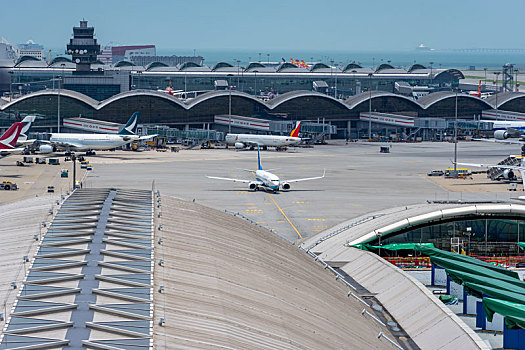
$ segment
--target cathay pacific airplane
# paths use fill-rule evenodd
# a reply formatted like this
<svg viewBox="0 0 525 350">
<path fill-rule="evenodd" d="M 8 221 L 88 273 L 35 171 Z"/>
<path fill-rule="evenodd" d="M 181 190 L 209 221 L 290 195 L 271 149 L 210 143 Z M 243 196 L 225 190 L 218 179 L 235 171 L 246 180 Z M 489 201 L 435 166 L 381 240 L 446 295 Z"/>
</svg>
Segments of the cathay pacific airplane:
<svg viewBox="0 0 525 350">
<path fill-rule="evenodd" d="M 228 145 L 234 145 L 238 149 L 242 149 L 248 147 L 257 147 L 255 146 L 263 147 L 283 147 L 291 145 L 297 144 L 303 140 L 302 138 L 298 137 L 300 129 L 301 122 L 298 122 L 295 127 L 292 131 L 289 136 L 264 135 L 250 134 L 230 134 L 226 135 L 225 140 Z"/>
<path fill-rule="evenodd" d="M 94 150 L 108 150 L 120 147 L 135 141 L 154 138 L 156 135 L 141 136 L 136 135 L 136 131 L 138 123 L 139 112 L 135 112 L 121 131 L 117 134 L 91 134 L 69 133 L 52 133 L 48 144 L 44 144 L 40 146 L 40 153 L 50 153 L 58 149 L 62 149 L 68 152 L 75 151 L 85 151 L 92 155 Z"/>
<path fill-rule="evenodd" d="M 285 180 L 281 180 L 278 176 L 268 171 L 263 170 L 261 163 L 260 154 L 259 148 L 257 148 L 258 154 L 258 168 L 255 172 L 252 170 L 244 169 L 247 171 L 254 173 L 256 180 L 251 180 L 228 178 L 223 177 L 207 176 L 208 178 L 213 179 L 230 181 L 234 182 L 249 183 L 249 190 L 257 191 L 261 189 L 272 191 L 274 193 L 278 192 L 281 188 L 284 191 L 288 191 L 291 187 L 290 183 L 312 180 L 321 179 L 325 177 L 325 172 L 323 172 L 323 175 L 318 177 L 305 178 Z"/>
<path fill-rule="evenodd" d="M 23 122 L 15 122 L 0 138 L 0 158 L 13 154 L 23 153 L 24 148 L 16 148 L 17 141 L 23 126 Z"/>
<path fill-rule="evenodd" d="M 20 122 L 24 124 L 23 125 L 17 142 L 17 146 L 25 146 L 33 144 L 36 140 L 34 139 L 28 139 L 28 135 L 32 126 L 32 125 L 36 118 L 36 116 L 30 116 L 28 115 Z"/>
</svg>

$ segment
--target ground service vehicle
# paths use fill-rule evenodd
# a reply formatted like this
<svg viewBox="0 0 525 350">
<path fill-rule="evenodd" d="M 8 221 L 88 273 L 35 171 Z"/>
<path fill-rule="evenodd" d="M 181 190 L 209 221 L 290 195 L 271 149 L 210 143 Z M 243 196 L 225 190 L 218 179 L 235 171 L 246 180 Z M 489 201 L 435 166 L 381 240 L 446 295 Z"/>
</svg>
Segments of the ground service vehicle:
<svg viewBox="0 0 525 350">
<path fill-rule="evenodd" d="M 59 165 L 60 163 L 59 159 L 57 158 L 49 158 L 48 163 L 48 164 L 53 165 Z"/>
<path fill-rule="evenodd" d="M 452 169 L 445 169 L 444 176 L 449 178 L 452 177 L 463 177 L 470 176 L 472 175 L 472 171 L 469 169 L 462 168 L 464 169 L 457 168 L 456 170 Z"/>
<path fill-rule="evenodd" d="M 0 185 L 0 189 L 3 190 L 16 190 L 18 189 L 17 184 L 10 181 L 3 181 Z"/>
<path fill-rule="evenodd" d="M 443 176 L 444 174 L 445 173 L 441 170 L 432 170 L 426 175 L 431 176 Z"/>
<path fill-rule="evenodd" d="M 62 169 L 61 172 L 61 178 L 68 178 L 68 170 L 66 169 Z"/>
</svg>

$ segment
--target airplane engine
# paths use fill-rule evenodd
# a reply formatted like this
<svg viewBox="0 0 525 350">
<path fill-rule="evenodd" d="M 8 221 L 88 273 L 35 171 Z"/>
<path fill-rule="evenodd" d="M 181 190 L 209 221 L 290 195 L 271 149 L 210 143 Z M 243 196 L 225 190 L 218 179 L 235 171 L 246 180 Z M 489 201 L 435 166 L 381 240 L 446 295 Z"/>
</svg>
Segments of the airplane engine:
<svg viewBox="0 0 525 350">
<path fill-rule="evenodd" d="M 498 130 L 494 132 L 494 138 L 499 140 L 503 140 L 509 138 L 510 135 L 509 135 L 507 131 L 502 130 Z"/>
<path fill-rule="evenodd" d="M 286 191 L 290 190 L 291 187 L 289 183 L 284 182 L 283 184 L 282 182 L 282 186 L 281 184 L 283 190 Z"/>
<path fill-rule="evenodd" d="M 503 173 L 503 177 L 506 179 L 514 179 L 515 177 L 514 172 L 510 169 L 505 169 Z"/>
<path fill-rule="evenodd" d="M 42 154 L 46 154 L 51 153 L 55 151 L 54 146 L 46 144 L 43 144 L 39 146 L 39 152 Z"/>
<path fill-rule="evenodd" d="M 235 144 L 235 148 L 238 149 L 242 149 L 246 147 L 246 145 L 245 144 L 240 142 L 236 142 Z"/>
<path fill-rule="evenodd" d="M 255 182 L 250 182 L 249 185 L 249 189 L 253 191 L 257 191 L 258 189 L 258 184 Z"/>
</svg>

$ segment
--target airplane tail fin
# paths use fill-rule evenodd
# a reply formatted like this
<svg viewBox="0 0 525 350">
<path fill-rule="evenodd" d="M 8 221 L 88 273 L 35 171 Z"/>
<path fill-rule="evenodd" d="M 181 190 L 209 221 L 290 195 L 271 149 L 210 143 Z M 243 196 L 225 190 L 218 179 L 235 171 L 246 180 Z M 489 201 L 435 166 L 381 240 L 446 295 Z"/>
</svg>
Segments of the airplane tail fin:
<svg viewBox="0 0 525 350">
<path fill-rule="evenodd" d="M 257 144 L 258 160 L 258 170 L 263 170 L 261 162 L 260 154 L 260 150 L 258 145 Z"/>
<path fill-rule="evenodd" d="M 23 122 L 15 122 L 0 138 L 0 149 L 11 149 L 15 147 L 19 136 L 23 126 Z"/>
<path fill-rule="evenodd" d="M 135 112 L 128 121 L 124 128 L 117 134 L 122 135 L 136 135 L 137 128 L 138 124 L 138 119 L 140 115 L 140 112 Z"/>
<path fill-rule="evenodd" d="M 300 129 L 301 122 L 299 122 L 301 121 L 297 122 L 296 126 L 291 132 L 290 137 L 298 137 Z"/>
<path fill-rule="evenodd" d="M 27 137 L 28 134 L 32 126 L 32 123 L 35 121 L 36 117 L 34 116 L 27 116 L 21 121 L 23 124 L 23 126 L 21 131 L 21 135 L 25 135 Z"/>
</svg>

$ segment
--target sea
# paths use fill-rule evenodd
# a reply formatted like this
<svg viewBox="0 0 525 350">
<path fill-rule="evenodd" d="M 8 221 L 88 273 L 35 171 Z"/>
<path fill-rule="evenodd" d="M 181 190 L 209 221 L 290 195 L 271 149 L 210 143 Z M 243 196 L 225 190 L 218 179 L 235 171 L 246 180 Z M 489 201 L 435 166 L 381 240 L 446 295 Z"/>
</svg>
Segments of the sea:
<svg viewBox="0 0 525 350">
<path fill-rule="evenodd" d="M 485 49 L 453 50 L 411 50 L 389 51 L 328 51 L 260 50 L 222 50 L 160 49 L 156 50 L 158 56 L 167 55 L 190 56 L 199 55 L 204 57 L 204 64 L 210 66 L 218 62 L 227 62 L 233 65 L 237 65 L 237 60 L 242 67 L 251 62 L 278 62 L 296 60 L 303 60 L 308 63 L 314 63 L 319 62 L 341 66 L 353 62 L 358 63 L 365 67 L 373 67 L 383 63 L 389 63 L 395 67 L 407 67 L 415 63 L 430 67 L 431 61 L 434 68 L 445 68 L 468 69 L 472 67 L 481 70 L 485 68 L 492 70 L 497 70 L 507 63 L 513 64 L 517 68 L 525 69 L 525 50 L 517 50 L 513 49 L 507 50 Z"/>
</svg>

